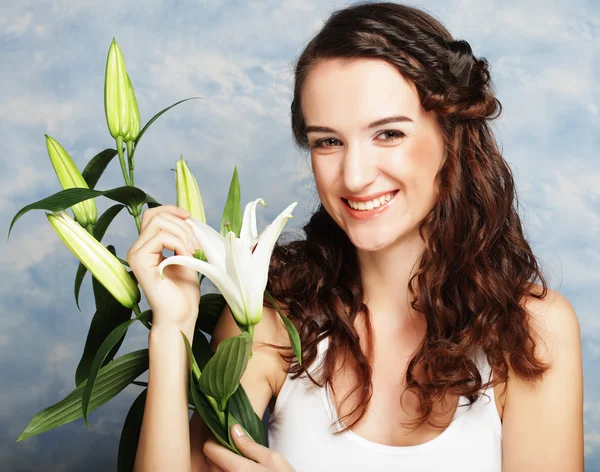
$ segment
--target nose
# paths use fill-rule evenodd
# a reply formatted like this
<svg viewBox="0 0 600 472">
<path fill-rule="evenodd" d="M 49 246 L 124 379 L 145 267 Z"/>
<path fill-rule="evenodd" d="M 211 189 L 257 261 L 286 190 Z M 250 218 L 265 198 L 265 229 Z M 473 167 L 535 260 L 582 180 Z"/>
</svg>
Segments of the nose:
<svg viewBox="0 0 600 472">
<path fill-rule="evenodd" d="M 377 177 L 379 172 L 378 170 L 376 156 L 361 148 L 363 141 L 358 141 L 347 145 L 342 165 L 343 180 L 346 187 L 350 193 L 358 193 L 374 181 Z"/>
</svg>

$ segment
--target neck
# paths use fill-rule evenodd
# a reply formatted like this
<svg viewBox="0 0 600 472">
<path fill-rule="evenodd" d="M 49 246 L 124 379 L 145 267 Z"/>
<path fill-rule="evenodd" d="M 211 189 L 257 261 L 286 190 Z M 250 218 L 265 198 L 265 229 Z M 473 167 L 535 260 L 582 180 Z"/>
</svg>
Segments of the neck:
<svg viewBox="0 0 600 472">
<path fill-rule="evenodd" d="M 408 287 L 409 279 L 415 272 L 425 247 L 424 243 L 417 232 L 416 237 L 400 239 L 384 249 L 376 251 L 364 251 L 357 248 L 357 253 L 364 293 L 365 302 L 373 316 L 374 326 L 381 325 L 389 328 L 401 326 L 421 315 L 410 307 L 411 296 Z M 413 287 L 416 287 L 416 281 L 413 281 Z"/>
</svg>

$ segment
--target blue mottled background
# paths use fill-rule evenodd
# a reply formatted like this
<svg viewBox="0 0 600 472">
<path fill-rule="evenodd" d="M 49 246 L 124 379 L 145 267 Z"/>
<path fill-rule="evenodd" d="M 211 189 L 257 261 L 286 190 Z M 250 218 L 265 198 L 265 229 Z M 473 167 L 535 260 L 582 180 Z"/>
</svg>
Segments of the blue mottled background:
<svg viewBox="0 0 600 472">
<path fill-rule="evenodd" d="M 6 235 L 12 217 L 24 205 L 61 190 L 46 153 L 44 133 L 48 133 L 64 146 L 81 169 L 99 151 L 115 144 L 107 130 L 103 107 L 104 66 L 110 41 L 115 36 L 122 50 L 136 92 L 143 122 L 170 104 L 191 96 L 206 97 L 177 106 L 156 122 L 141 142 L 136 157 L 136 184 L 164 203 L 175 203 L 173 165 L 182 154 L 200 183 L 210 224 L 218 226 L 233 166 L 238 164 L 243 203 L 262 196 L 269 207 L 259 209 L 259 228 L 272 219 L 291 201 L 301 202 L 285 230 L 299 230 L 318 203 L 307 160 L 293 147 L 289 121 L 292 62 L 331 12 L 347 2 L 314 0 L 220 1 L 147 0 L 143 2 L 108 0 L 3 1 L 0 5 L 0 124 L 2 176 L 0 188 L 0 233 Z M 599 154 L 600 140 L 600 3 L 591 1 L 428 0 L 416 4 L 441 20 L 456 38 L 469 40 L 476 55 L 487 57 L 504 111 L 494 126 L 505 156 L 515 173 L 526 234 L 550 281 L 551 288 L 564 294 L 575 307 L 581 324 L 585 378 L 585 454 L 587 471 L 600 471 L 600 172 Z M 33 211 L 19 220 L 0 252 L 0 467 L 4 471 L 102 471 L 115 469 L 118 441 L 123 420 L 140 387 L 132 386 L 90 416 L 91 433 L 80 420 L 16 444 L 15 440 L 35 413 L 67 395 L 74 387 L 74 375 L 94 308 L 89 274 L 82 289 L 81 313 L 75 306 L 72 287 L 77 261 L 57 237 L 41 211 Z M 122 211 L 103 241 L 113 244 L 122 258 L 137 236 L 134 220 Z M 121 354 L 147 346 L 147 330 L 137 323 L 128 333 Z M 103 190 L 124 184 L 116 158 L 96 187 Z M 113 203 L 96 199 L 101 213 Z"/>
</svg>

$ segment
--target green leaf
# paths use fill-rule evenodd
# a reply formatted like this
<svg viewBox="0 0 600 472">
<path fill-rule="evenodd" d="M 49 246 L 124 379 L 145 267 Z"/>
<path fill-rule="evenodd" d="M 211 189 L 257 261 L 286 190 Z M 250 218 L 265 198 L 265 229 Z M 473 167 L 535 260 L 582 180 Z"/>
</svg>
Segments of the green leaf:
<svg viewBox="0 0 600 472">
<path fill-rule="evenodd" d="M 239 455 L 243 456 L 237 448 L 233 439 L 231 435 L 231 427 L 239 422 L 231 415 L 230 410 L 230 403 L 228 402 L 225 409 L 225 418 L 227 418 L 227 439 L 233 451 Z"/>
<path fill-rule="evenodd" d="M 287 331 L 291 346 L 295 355 L 298 360 L 299 364 L 302 365 L 302 357 L 301 340 L 298 332 L 296 327 L 289 319 L 279 308 L 276 302 L 269 292 L 266 289 L 264 293 L 274 306 L 277 312 L 280 316 L 283 321 Z"/>
<path fill-rule="evenodd" d="M 199 307 L 199 311 L 196 324 L 196 328 L 199 329 L 212 336 L 214 329 L 219 318 L 225 307 L 226 302 L 224 296 L 219 293 L 210 293 L 201 296 Z"/>
<path fill-rule="evenodd" d="M 92 158 L 88 163 L 82 173 L 83 177 L 90 189 L 93 189 L 106 168 L 111 161 L 117 154 L 117 150 L 109 148 L 102 151 Z"/>
<path fill-rule="evenodd" d="M 147 193 L 146 197 L 142 203 L 142 205 L 145 204 L 147 204 L 149 208 L 153 208 L 159 206 L 161 206 L 162 205 L 153 198 L 153 197 L 148 194 Z"/>
<path fill-rule="evenodd" d="M 229 427 L 227 431 L 221 424 L 210 402 L 201 391 L 197 391 L 196 383 L 191 381 L 189 395 L 193 400 L 193 403 L 199 413 L 207 424 L 212 423 L 211 431 L 217 436 L 222 444 L 227 440 L 229 443 L 228 447 L 234 452 L 240 454 L 230 436 L 230 428 L 233 424 L 240 423 L 245 432 L 254 440 L 266 446 L 264 426 L 260 418 L 256 415 L 244 390 L 240 384 L 237 388 L 227 404 L 225 410 L 225 418 L 227 418 Z M 202 374 L 196 375 L 195 372 L 203 370 L 197 362 L 194 348 L 190 349 L 189 342 L 186 336 L 182 333 L 186 347 L 191 380 L 192 376 L 196 378 L 201 377 Z M 202 339 L 205 344 L 206 349 L 210 351 L 208 343 L 202 332 L 196 331 L 194 339 L 194 345 L 197 343 L 196 339 Z M 197 395 L 200 398 L 193 399 L 193 395 Z"/>
<path fill-rule="evenodd" d="M 120 204 L 116 204 L 106 210 L 98 219 L 94 227 L 94 237 L 100 242 L 104 236 L 107 229 L 114 219 L 125 206 L 126 205 Z"/>
<path fill-rule="evenodd" d="M 129 268 L 130 267 L 128 262 L 127 261 L 122 259 L 118 257 L 116 258 L 125 266 Z"/>
<path fill-rule="evenodd" d="M 247 366 L 252 345 L 252 340 L 247 332 L 244 332 L 239 335 L 227 338 L 220 342 L 215 353 L 205 366 L 199 381 L 199 387 L 202 392 L 213 397 L 217 402 L 221 411 L 224 411 L 228 400 L 235 391 Z"/>
<path fill-rule="evenodd" d="M 237 166 L 234 166 L 234 172 L 230 184 L 229 192 L 222 216 L 220 228 L 220 233 L 224 238 L 229 230 L 226 226 L 226 222 L 231 225 L 231 230 L 235 233 L 236 237 L 239 237 L 242 223 L 241 200 L 241 192 L 237 170 Z"/>
<path fill-rule="evenodd" d="M 121 204 L 118 204 L 111 207 L 104 212 L 97 221 L 93 231 L 95 239 L 101 242 L 106 230 L 114 218 L 125 206 Z M 81 311 L 79 305 L 78 298 L 82 282 L 87 272 L 87 268 L 80 261 L 78 267 L 76 274 L 74 286 L 74 292 L 77 308 Z"/>
<path fill-rule="evenodd" d="M 186 350 L 188 360 L 190 363 L 189 370 L 194 376 L 197 382 L 199 380 L 201 375 L 201 371 L 199 367 L 193 354 L 192 348 L 187 337 L 185 333 L 181 332 L 184 342 Z"/>
<path fill-rule="evenodd" d="M 198 364 L 200 371 L 203 371 L 205 366 L 213 355 L 209 342 L 202 331 L 196 328 L 194 335 L 192 346 L 192 351 L 195 358 Z"/>
<path fill-rule="evenodd" d="M 92 363 L 99 349 L 104 341 L 117 326 L 131 319 L 132 309 L 125 307 L 120 303 L 93 277 L 93 283 L 96 284 L 96 291 L 101 293 L 101 299 L 97 303 L 96 311 L 91 322 L 82 356 L 76 370 L 75 382 L 78 387 L 89 376 Z M 124 340 L 124 335 L 112 348 L 108 353 L 102 363 L 102 367 L 113 359 Z"/>
<path fill-rule="evenodd" d="M 105 287 L 92 275 L 92 286 L 94 295 L 95 305 L 96 310 L 97 310 L 106 303 L 105 299 L 111 295 Z M 112 247 L 111 245 L 107 247 Z"/>
<path fill-rule="evenodd" d="M 126 354 L 111 362 L 101 369 L 97 378 L 97 386 L 94 390 L 89 402 L 89 412 L 93 411 L 109 401 L 140 375 L 148 369 L 148 348 Z M 82 393 L 88 381 L 83 382 L 64 399 L 38 412 L 29 423 L 17 441 L 18 442 L 29 437 L 45 432 L 78 419 L 82 417 Z"/>
<path fill-rule="evenodd" d="M 179 104 L 189 100 L 196 99 L 203 99 L 203 97 L 190 97 L 192 98 L 185 99 L 175 103 L 159 112 L 153 117 L 149 121 L 142 129 L 137 137 L 134 142 L 136 146 L 145 132 L 150 126 L 155 121 L 165 112 Z"/>
<path fill-rule="evenodd" d="M 227 440 L 228 436 L 225 426 L 221 422 L 215 410 L 203 393 L 199 391 L 195 381 L 194 368 L 198 366 L 191 350 L 189 347 L 189 342 L 183 332 L 182 334 L 186 348 L 186 352 L 188 360 L 189 378 L 189 383 L 188 398 L 190 398 L 198 413 L 203 419 L 220 443 L 232 451 L 234 450 Z"/>
<path fill-rule="evenodd" d="M 89 375 L 82 394 L 81 405 L 84 420 L 89 431 L 88 414 L 88 407 L 94 388 L 97 376 L 101 368 L 103 361 L 116 344 L 125 336 L 127 330 L 131 324 L 139 319 L 148 319 L 148 315 L 149 309 L 134 318 L 118 325 L 106 338 L 101 345 L 93 359 L 92 364 L 89 370 Z"/>
<path fill-rule="evenodd" d="M 34 209 L 54 211 L 62 211 L 82 201 L 100 196 L 104 196 L 133 208 L 140 204 L 145 200 L 147 196 L 145 192 L 137 187 L 129 186 L 123 186 L 113 189 L 103 191 L 81 188 L 71 188 L 62 190 L 50 196 L 28 205 L 19 210 L 13 219 L 9 228 L 8 239 L 14 223 L 24 214 L 29 211 Z"/>
<path fill-rule="evenodd" d="M 266 436 L 263 422 L 254 410 L 250 401 L 241 383 L 238 388 L 231 397 L 228 404 L 230 413 L 243 428 L 246 433 L 256 442 L 266 447 Z M 230 429 L 235 422 L 229 425 Z"/>
<path fill-rule="evenodd" d="M 145 407 L 145 403 L 147 392 L 145 388 L 133 402 L 127 415 L 121 433 L 118 452 L 117 469 L 118 472 L 133 472 L 141 428 Z"/>
<path fill-rule="evenodd" d="M 198 389 L 194 381 L 193 375 L 189 375 L 189 394 L 198 413 L 202 417 L 206 424 L 221 444 L 233 452 L 238 451 L 228 441 L 228 433 L 225 428 L 220 422 L 215 412 L 206 397 Z"/>
</svg>

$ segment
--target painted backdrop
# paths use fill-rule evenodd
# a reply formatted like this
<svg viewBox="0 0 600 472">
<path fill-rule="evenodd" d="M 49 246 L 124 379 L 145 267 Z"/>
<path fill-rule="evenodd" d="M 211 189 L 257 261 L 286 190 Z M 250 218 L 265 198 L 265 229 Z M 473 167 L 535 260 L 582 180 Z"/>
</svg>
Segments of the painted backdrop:
<svg viewBox="0 0 600 472">
<path fill-rule="evenodd" d="M 206 97 L 177 106 L 152 126 L 136 153 L 136 184 L 164 203 L 175 203 L 174 163 L 182 154 L 199 181 L 210 225 L 218 225 L 234 163 L 238 165 L 243 203 L 262 196 L 269 207 L 259 209 L 259 228 L 274 218 L 290 201 L 300 202 L 285 230 L 298 233 L 318 203 L 307 159 L 293 147 L 289 119 L 292 63 L 306 42 L 318 30 L 331 11 L 347 2 L 306 0 L 234 1 L 153 0 L 127 3 L 115 0 L 25 0 L 0 4 L 0 140 L 2 144 L 0 198 L 0 234 L 7 235 L 11 219 L 22 206 L 61 190 L 46 153 L 44 132 L 63 144 L 80 168 L 99 151 L 115 144 L 107 130 L 103 107 L 104 66 L 109 45 L 113 35 L 121 46 L 136 93 L 143 123 L 162 108 L 191 95 Z M 550 280 L 551 287 L 568 297 L 578 314 L 582 332 L 585 379 L 585 431 L 586 471 L 600 471 L 600 164 L 597 156 L 600 145 L 600 4 L 584 0 L 560 1 L 423 0 L 418 4 L 440 19 L 456 38 L 469 40 L 476 55 L 487 57 L 504 112 L 495 125 L 498 138 L 515 174 L 527 235 Z M 81 291 L 81 313 L 75 306 L 72 285 L 77 262 L 53 231 L 42 211 L 33 211 L 21 218 L 0 251 L 0 469 L 6 471 L 114 471 L 121 424 L 140 387 L 130 386 L 108 404 L 90 415 L 91 433 L 81 420 L 18 443 L 14 442 L 36 412 L 62 398 L 74 388 L 74 375 L 94 309 L 89 274 Z M 105 237 L 123 257 L 137 236 L 134 220 L 122 211 Z M 147 331 L 137 323 L 128 333 L 121 354 L 146 347 Z M 124 184 L 116 159 L 96 187 L 104 190 Z M 97 199 L 100 214 L 111 204 L 106 199 Z"/>
</svg>

